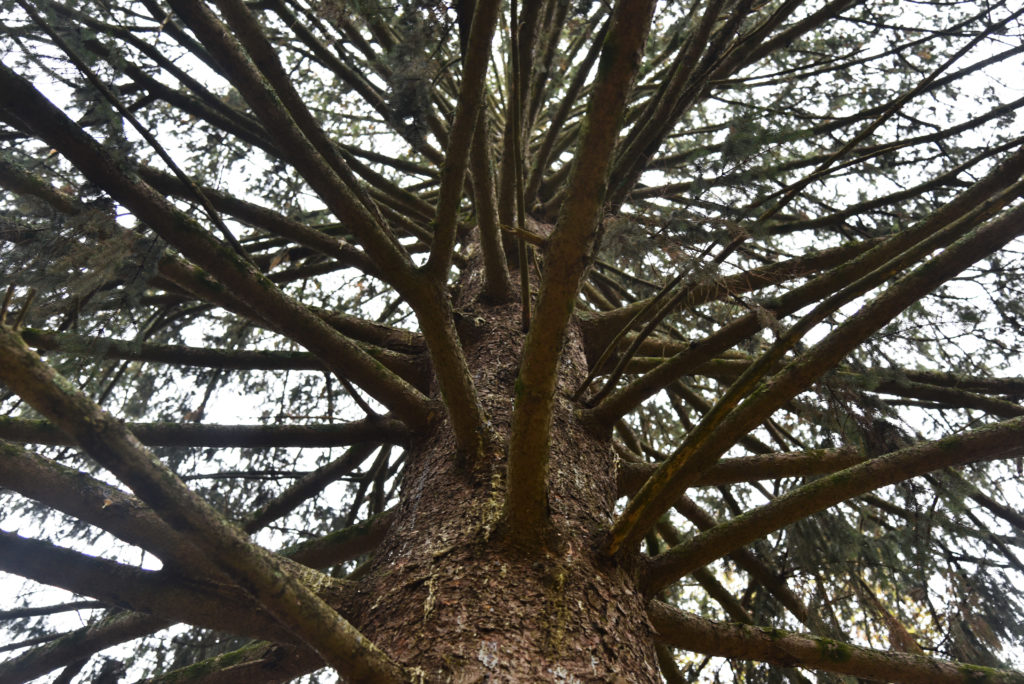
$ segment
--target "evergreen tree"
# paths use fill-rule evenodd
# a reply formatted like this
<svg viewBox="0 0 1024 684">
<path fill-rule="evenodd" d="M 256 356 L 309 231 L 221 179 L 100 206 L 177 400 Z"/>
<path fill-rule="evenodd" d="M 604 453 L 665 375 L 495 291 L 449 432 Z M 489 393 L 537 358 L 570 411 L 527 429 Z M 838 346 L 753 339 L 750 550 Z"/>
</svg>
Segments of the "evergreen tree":
<svg viewBox="0 0 1024 684">
<path fill-rule="evenodd" d="M 0 329 L 0 571 L 4 571 L 0 680 L 205 682 L 352 681 L 774 681 L 1023 682 L 1024 518 L 1020 512 L 1024 429 L 1024 257 L 1024 148 L 1017 116 L 1024 8 L 1012 1 L 580 0 L 399 0 L 3 0 L 0 82 L 0 272 L 5 292 Z"/>
</svg>

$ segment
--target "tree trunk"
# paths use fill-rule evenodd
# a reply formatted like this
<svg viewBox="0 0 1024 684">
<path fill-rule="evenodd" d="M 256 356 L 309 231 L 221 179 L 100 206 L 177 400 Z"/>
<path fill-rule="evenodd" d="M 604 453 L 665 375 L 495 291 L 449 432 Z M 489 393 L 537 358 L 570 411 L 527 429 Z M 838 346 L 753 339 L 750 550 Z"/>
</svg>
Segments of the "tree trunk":
<svg viewBox="0 0 1024 684">
<path fill-rule="evenodd" d="M 512 414 L 516 366 L 523 340 L 519 304 L 488 305 L 478 300 L 483 281 L 479 269 L 469 268 L 456 298 L 461 336 L 475 384 L 499 444 L 474 463 L 458 458 L 447 421 L 407 451 L 407 462 L 396 520 L 377 552 L 364 584 L 366 600 L 358 628 L 393 658 L 431 681 L 659 681 L 650 623 L 630 568 L 598 559 L 595 549 L 599 534 L 609 525 L 615 500 L 615 464 L 609 441 L 586 430 L 577 417 L 571 395 L 586 374 L 583 348 L 575 325 L 564 352 L 558 405 L 551 430 L 549 505 L 554 533 L 546 557 L 528 556 L 503 541 L 500 521 L 506 462 L 504 450 Z"/>
</svg>

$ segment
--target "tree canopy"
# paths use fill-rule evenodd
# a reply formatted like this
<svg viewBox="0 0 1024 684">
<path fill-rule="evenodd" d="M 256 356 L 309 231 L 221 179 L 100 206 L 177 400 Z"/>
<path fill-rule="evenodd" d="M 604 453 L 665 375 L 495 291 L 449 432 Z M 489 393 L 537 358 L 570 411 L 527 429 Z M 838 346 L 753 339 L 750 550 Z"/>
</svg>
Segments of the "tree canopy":
<svg viewBox="0 0 1024 684">
<path fill-rule="evenodd" d="M 1024 146 L 1019 118 L 1024 28 L 1020 3 L 1000 1 L 726 0 L 454 0 L 3 0 L 0 77 L 0 423 L 0 684 L 55 675 L 53 681 L 266 682 L 296 679 L 366 681 L 621 681 L 1024 682 L 1024 513 L 1024 376 Z"/>
</svg>

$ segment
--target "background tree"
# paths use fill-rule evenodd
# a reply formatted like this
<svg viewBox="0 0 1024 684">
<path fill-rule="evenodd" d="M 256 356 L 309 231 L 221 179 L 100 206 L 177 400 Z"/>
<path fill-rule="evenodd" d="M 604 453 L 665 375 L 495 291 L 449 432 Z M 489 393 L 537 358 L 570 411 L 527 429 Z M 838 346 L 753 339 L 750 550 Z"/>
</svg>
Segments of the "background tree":
<svg viewBox="0 0 1024 684">
<path fill-rule="evenodd" d="M 1024 434 L 1022 271 L 1024 160 L 1015 89 L 1023 50 L 1020 3 L 827 0 L 456 1 L 4 0 L 0 80 L 3 310 L 0 334 L 2 524 L 0 570 L 32 580 L 6 596 L 0 682 L 153 677 L 162 682 L 281 682 L 331 667 L 349 681 L 656 681 L 917 681 L 1018 681 L 1022 642 L 1024 518 L 1019 511 Z"/>
</svg>

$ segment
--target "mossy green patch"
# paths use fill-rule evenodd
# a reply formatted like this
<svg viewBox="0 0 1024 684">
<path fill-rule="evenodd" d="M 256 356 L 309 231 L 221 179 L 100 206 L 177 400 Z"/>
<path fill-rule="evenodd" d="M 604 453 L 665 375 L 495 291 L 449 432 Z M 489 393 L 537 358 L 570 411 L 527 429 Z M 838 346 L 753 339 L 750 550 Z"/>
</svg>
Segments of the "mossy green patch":
<svg viewBox="0 0 1024 684">
<path fill-rule="evenodd" d="M 568 575 L 567 569 L 559 563 L 548 570 L 546 577 L 547 601 L 548 608 L 545 612 L 545 631 L 550 651 L 554 655 L 559 654 L 564 648 L 568 608 L 565 596 L 565 587 Z"/>
<path fill-rule="evenodd" d="M 990 682 L 1005 681 L 1005 673 L 997 669 L 973 664 L 958 664 L 958 668 L 964 675 L 965 681 L 974 682 Z"/>
<path fill-rule="evenodd" d="M 819 651 L 823 659 L 833 662 L 847 662 L 852 656 L 852 649 L 849 645 L 829 639 L 816 636 L 815 641 L 819 647 Z"/>
<path fill-rule="evenodd" d="M 161 680 L 168 684 L 194 681 L 236 665 L 241 665 L 258 659 L 269 648 L 264 644 L 257 643 L 248 645 L 237 650 L 226 653 L 177 670 L 162 676 Z"/>
</svg>

